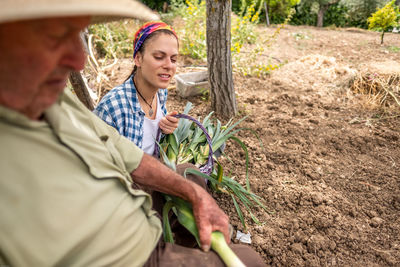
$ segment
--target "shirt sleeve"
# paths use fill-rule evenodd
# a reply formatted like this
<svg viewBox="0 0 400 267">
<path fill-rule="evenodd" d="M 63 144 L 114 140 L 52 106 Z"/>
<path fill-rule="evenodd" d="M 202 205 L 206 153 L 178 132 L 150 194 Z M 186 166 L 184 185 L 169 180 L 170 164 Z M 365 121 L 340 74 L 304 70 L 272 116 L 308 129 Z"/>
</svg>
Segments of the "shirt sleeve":
<svg viewBox="0 0 400 267">
<path fill-rule="evenodd" d="M 110 138 L 111 143 L 113 144 L 121 156 L 124 162 L 126 170 L 130 173 L 136 169 L 139 165 L 142 158 L 144 152 L 130 140 L 123 136 L 114 128 L 105 123 L 99 118 L 92 114 L 91 115 L 92 119 L 95 125 L 97 133 L 103 133 Z"/>
<path fill-rule="evenodd" d="M 103 105 L 101 102 L 92 112 L 109 125 L 115 128 L 116 128 L 116 126 L 112 117 L 108 110 L 106 105 Z"/>
</svg>

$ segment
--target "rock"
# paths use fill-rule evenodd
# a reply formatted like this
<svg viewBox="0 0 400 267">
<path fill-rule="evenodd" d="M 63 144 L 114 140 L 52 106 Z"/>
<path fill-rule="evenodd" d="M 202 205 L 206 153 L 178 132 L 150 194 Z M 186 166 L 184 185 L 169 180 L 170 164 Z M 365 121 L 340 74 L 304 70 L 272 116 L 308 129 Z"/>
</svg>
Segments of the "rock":
<svg viewBox="0 0 400 267">
<path fill-rule="evenodd" d="M 370 225 L 373 227 L 377 227 L 381 225 L 384 221 L 382 218 L 378 217 L 373 217 L 371 220 Z"/>
<path fill-rule="evenodd" d="M 312 201 L 314 205 L 318 205 L 322 204 L 324 199 L 321 193 L 316 193 L 312 195 Z"/>
<path fill-rule="evenodd" d="M 308 251 L 311 253 L 316 253 L 316 252 L 321 249 L 325 251 L 328 246 L 329 245 L 327 241 L 324 237 L 318 234 L 314 235 L 313 235 L 308 239 L 307 244 Z"/>
<path fill-rule="evenodd" d="M 336 243 L 334 241 L 330 241 L 329 247 L 331 251 L 334 251 L 336 248 Z"/>
<path fill-rule="evenodd" d="M 264 243 L 264 239 L 262 237 L 258 236 L 253 236 L 252 240 L 255 245 L 262 245 Z"/>
<path fill-rule="evenodd" d="M 294 252 L 301 255 L 303 254 L 303 248 L 301 243 L 295 243 L 291 245 L 290 249 Z"/>
</svg>

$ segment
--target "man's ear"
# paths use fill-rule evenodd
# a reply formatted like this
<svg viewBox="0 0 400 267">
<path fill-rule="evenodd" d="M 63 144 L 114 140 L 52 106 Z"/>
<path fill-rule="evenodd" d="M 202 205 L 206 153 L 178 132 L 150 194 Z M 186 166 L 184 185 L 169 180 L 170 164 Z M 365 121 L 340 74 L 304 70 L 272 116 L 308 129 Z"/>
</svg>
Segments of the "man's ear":
<svg viewBox="0 0 400 267">
<path fill-rule="evenodd" d="M 135 65 L 138 67 L 142 66 L 141 65 L 142 59 L 142 54 L 139 52 L 138 52 L 135 57 L 134 60 Z"/>
</svg>

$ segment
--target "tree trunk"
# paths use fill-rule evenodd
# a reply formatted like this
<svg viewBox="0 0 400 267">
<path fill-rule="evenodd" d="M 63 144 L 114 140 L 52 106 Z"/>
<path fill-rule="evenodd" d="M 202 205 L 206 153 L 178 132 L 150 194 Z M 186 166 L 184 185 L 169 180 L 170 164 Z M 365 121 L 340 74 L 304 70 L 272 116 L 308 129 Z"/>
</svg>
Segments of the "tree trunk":
<svg viewBox="0 0 400 267">
<path fill-rule="evenodd" d="M 384 36 L 384 30 L 382 30 L 381 39 L 381 45 L 382 45 L 384 41 L 383 42 Z"/>
<path fill-rule="evenodd" d="M 89 90 L 83 78 L 81 73 L 76 71 L 72 71 L 69 77 L 69 80 L 72 86 L 75 93 L 79 99 L 88 109 L 93 110 L 94 108 L 94 104 L 92 99 L 89 93 Z M 83 32 L 82 30 L 80 37 L 86 53 L 88 53 L 88 48 L 86 34 L 87 36 L 87 30 L 86 28 Z"/>
<path fill-rule="evenodd" d="M 268 1 L 264 1 L 264 4 L 266 16 L 266 20 L 267 26 L 270 26 L 269 15 L 269 0 Z"/>
<path fill-rule="evenodd" d="M 324 15 L 328 8 L 329 8 L 330 4 L 326 4 L 324 5 L 320 5 L 319 12 L 318 10 L 317 23 L 317 27 L 323 27 L 323 25 Z"/>
<path fill-rule="evenodd" d="M 79 99 L 88 109 L 93 110 L 94 108 L 94 104 L 82 76 L 80 72 L 76 72 L 74 71 L 70 73 L 69 79 L 71 84 L 73 88 L 75 93 Z"/>
<path fill-rule="evenodd" d="M 207 53 L 208 75 L 210 86 L 211 107 L 217 115 L 227 118 L 234 116 L 237 112 L 237 107 L 233 82 L 231 55 L 231 0 L 207 0 L 206 6 L 207 8 Z"/>
</svg>

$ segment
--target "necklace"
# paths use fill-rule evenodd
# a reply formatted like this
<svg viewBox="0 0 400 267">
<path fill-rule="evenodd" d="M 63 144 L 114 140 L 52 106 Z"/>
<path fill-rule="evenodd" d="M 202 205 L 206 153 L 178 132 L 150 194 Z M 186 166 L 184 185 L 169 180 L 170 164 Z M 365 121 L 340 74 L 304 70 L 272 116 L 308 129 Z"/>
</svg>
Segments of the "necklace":
<svg viewBox="0 0 400 267">
<path fill-rule="evenodd" d="M 148 103 L 144 97 L 143 97 L 138 89 L 135 84 L 134 80 L 132 79 L 135 86 L 136 90 L 139 95 L 150 108 L 148 114 L 151 117 L 152 116 L 154 112 L 153 113 L 152 105 Z M 152 104 L 155 96 L 154 94 L 151 102 Z"/>
</svg>

